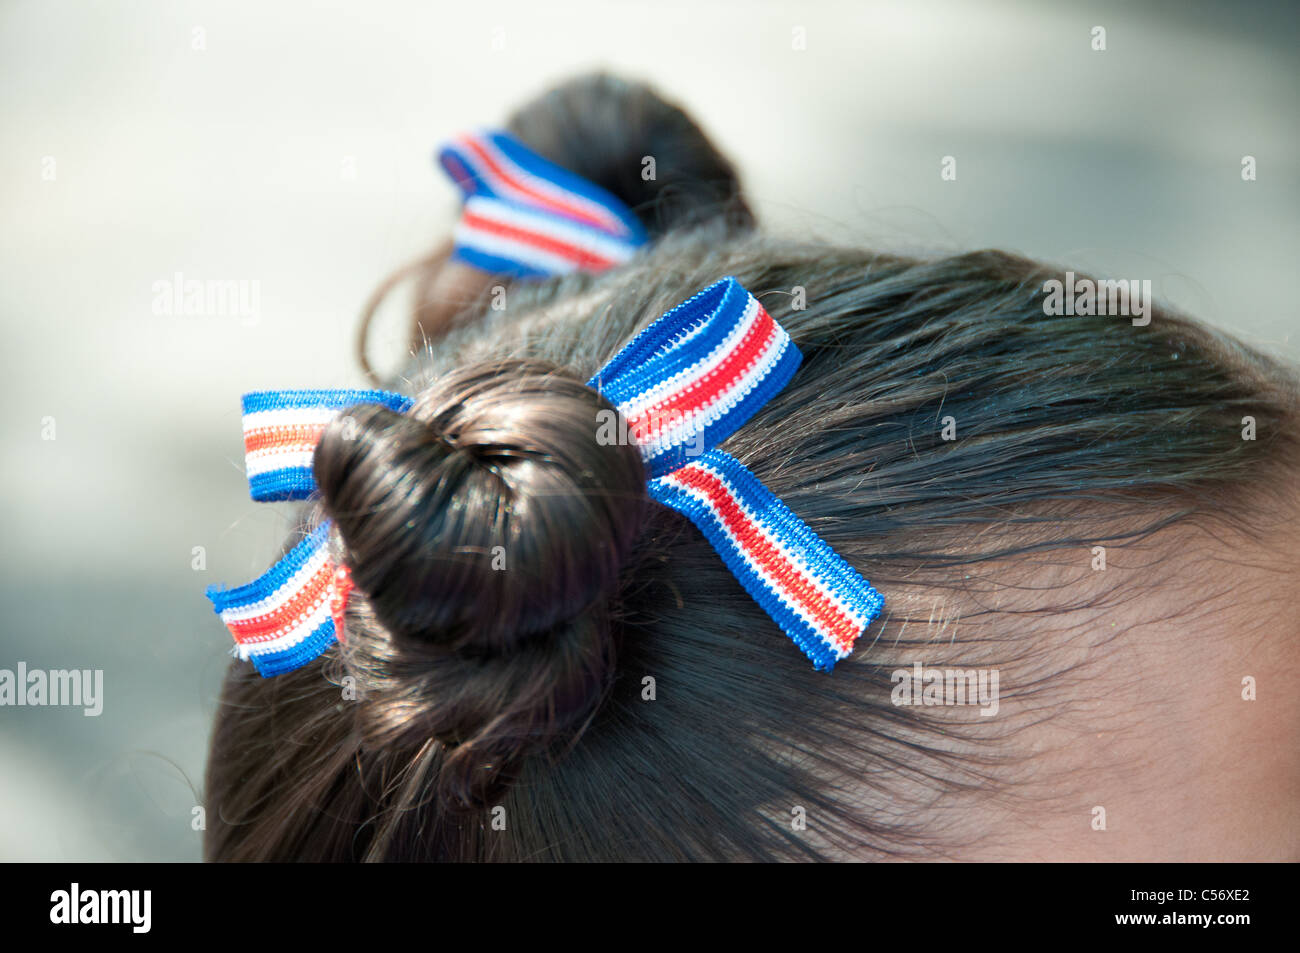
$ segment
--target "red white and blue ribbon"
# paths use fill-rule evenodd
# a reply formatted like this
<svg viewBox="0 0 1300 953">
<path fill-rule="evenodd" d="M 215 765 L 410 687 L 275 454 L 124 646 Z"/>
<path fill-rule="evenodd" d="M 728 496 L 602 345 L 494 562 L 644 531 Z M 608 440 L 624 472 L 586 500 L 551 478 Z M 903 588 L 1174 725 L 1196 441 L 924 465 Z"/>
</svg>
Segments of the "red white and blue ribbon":
<svg viewBox="0 0 1300 953">
<path fill-rule="evenodd" d="M 364 403 L 377 403 L 402 414 L 410 407 L 411 399 L 403 395 L 374 390 L 298 390 L 248 393 L 242 399 L 245 460 L 251 495 L 255 501 L 301 500 L 307 498 L 315 488 L 312 465 L 315 448 L 328 423 L 344 409 Z"/>
<path fill-rule="evenodd" d="M 792 378 L 802 358 L 786 332 L 734 278 L 725 278 L 670 311 L 636 337 L 588 383 L 615 405 L 644 456 L 652 498 L 686 515 L 698 527 L 742 585 L 819 669 L 828 670 L 850 653 L 857 638 L 884 607 L 881 595 L 778 499 L 741 462 L 714 447 L 741 426 Z"/>
<path fill-rule="evenodd" d="M 234 638 L 237 656 L 253 662 L 260 674 L 267 677 L 298 668 L 318 656 L 341 635 L 343 609 L 352 584 L 345 568 L 332 563 L 328 545 L 329 523 L 325 522 L 301 541 L 272 568 L 256 580 L 232 590 L 210 586 L 207 595 Z M 311 466 L 314 452 L 327 424 L 350 407 L 373 402 L 400 413 L 408 410 L 411 398 L 386 391 L 341 389 L 252 392 L 242 397 L 245 469 L 254 501 L 291 501 L 308 499 L 316 488 Z"/>
<path fill-rule="evenodd" d="M 461 219 L 455 228 L 453 257 L 483 271 L 521 278 L 540 278 L 577 271 L 602 271 L 628 261 L 648 239 L 636 216 L 611 193 L 537 154 L 506 132 L 484 132 L 463 135 L 442 146 L 437 159 L 465 196 Z"/>
<path fill-rule="evenodd" d="M 206 593 L 235 640 L 236 654 L 241 658 L 252 661 L 261 675 L 268 677 L 298 668 L 317 657 L 336 640 L 340 626 L 333 616 L 335 566 L 329 556 L 328 541 L 329 524 L 323 524 L 300 542 L 267 573 L 246 585 L 228 591 L 213 586 Z"/>
<path fill-rule="evenodd" d="M 690 518 L 746 590 L 821 671 L 851 654 L 856 640 L 883 608 L 884 598 L 738 461 L 715 446 L 749 420 L 793 376 L 802 358 L 786 332 L 734 278 L 725 278 L 674 308 L 634 338 L 588 382 L 614 405 L 645 460 L 650 497 Z M 235 638 L 238 656 L 251 660 L 264 677 L 305 665 L 341 636 L 342 610 L 350 584 L 346 570 L 333 564 L 328 555 L 329 524 L 325 522 L 258 580 L 233 590 L 209 588 L 208 596 Z M 314 490 L 310 455 L 332 417 L 357 404 L 376 403 L 404 413 L 411 399 L 383 391 L 264 391 L 244 397 L 245 444 L 250 487 L 254 500 L 305 500 Z"/>
</svg>

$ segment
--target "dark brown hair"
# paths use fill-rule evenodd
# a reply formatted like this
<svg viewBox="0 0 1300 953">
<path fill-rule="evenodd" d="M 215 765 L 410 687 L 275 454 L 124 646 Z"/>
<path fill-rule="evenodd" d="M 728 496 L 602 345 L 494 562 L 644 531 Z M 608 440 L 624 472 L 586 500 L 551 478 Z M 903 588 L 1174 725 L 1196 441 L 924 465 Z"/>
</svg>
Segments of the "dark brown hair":
<svg viewBox="0 0 1300 953">
<path fill-rule="evenodd" d="M 316 457 L 315 476 L 342 543 L 342 554 L 372 618 L 348 639 L 350 667 L 367 706 L 365 743 L 374 749 L 436 741 L 440 755 L 430 775 L 434 796 L 450 805 L 481 809 L 527 753 L 579 734 L 612 683 L 617 633 L 610 620 L 609 599 L 643 523 L 646 475 L 634 446 L 593 446 L 589 436 L 598 411 L 613 409 L 599 394 L 550 366 L 536 362 L 504 361 L 476 365 L 441 377 L 405 415 L 368 405 L 326 431 Z"/>
<path fill-rule="evenodd" d="M 631 209 L 654 242 L 670 232 L 713 220 L 728 233 L 738 234 L 754 227 L 754 217 L 744 197 L 736 170 L 683 108 L 667 100 L 647 84 L 597 72 L 563 82 L 517 109 L 503 127 L 535 152 L 608 191 Z M 501 276 L 447 275 L 445 269 L 453 246 L 444 240 L 430 252 L 392 274 L 376 290 L 364 308 L 356 348 L 363 369 L 373 382 L 381 382 L 369 364 L 366 347 L 370 323 L 387 296 L 399 285 L 413 281 L 413 350 L 439 338 L 462 314 L 471 310 L 488 286 L 509 284 Z M 646 158 L 654 159 L 654 176 L 644 174 Z"/>
<path fill-rule="evenodd" d="M 265 681 L 240 661 L 228 673 L 209 758 L 206 857 L 216 860 L 687 860 L 949 855 L 963 840 L 942 809 L 964 797 L 1019 796 L 1035 790 L 1014 739 L 1020 724 L 890 704 L 890 668 L 920 649 L 1032 672 L 1005 689 L 1031 725 L 1071 707 L 1079 667 L 1047 633 L 1078 592 L 1057 598 L 1040 582 L 1026 602 L 993 582 L 1051 557 L 1075 565 L 1093 543 L 1122 546 L 1183 528 L 1227 526 L 1251 534 L 1269 522 L 1260 496 L 1281 495 L 1296 454 L 1296 383 L 1291 371 L 1186 318 L 1157 306 L 1146 328 L 1119 317 L 1045 315 L 1042 282 L 1060 274 L 1035 262 L 991 251 L 928 260 L 754 237 L 728 240 L 706 222 L 617 272 L 512 287 L 505 312 L 484 311 L 453 332 L 410 373 L 420 398 L 408 417 L 361 407 L 330 428 L 315 457 L 323 513 L 336 521 L 338 552 L 359 585 L 348 610 L 346 643 L 305 668 Z M 598 443 L 594 418 L 604 401 L 580 385 L 635 332 L 690 294 L 731 273 L 788 329 L 805 360 L 792 382 L 724 445 L 887 596 L 887 613 L 831 675 L 816 672 L 747 595 L 695 529 L 676 513 L 646 502 L 634 454 Z M 805 833 L 791 829 L 791 810 L 818 820 Z M 1242 440 L 1242 417 L 1254 419 L 1259 438 Z M 937 603 L 959 607 L 960 622 L 934 611 Z M 1121 597 L 1109 590 L 1089 599 L 1098 606 Z M 1143 585 L 1162 585 L 1156 566 Z M 323 514 L 309 507 L 304 529 Z"/>
</svg>

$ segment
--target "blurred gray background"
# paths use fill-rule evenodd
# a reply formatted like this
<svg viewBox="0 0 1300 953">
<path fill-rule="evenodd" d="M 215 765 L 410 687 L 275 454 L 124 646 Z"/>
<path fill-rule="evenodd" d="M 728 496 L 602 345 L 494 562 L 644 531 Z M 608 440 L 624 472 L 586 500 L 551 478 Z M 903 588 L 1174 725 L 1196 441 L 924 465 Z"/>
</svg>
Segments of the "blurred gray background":
<svg viewBox="0 0 1300 953">
<path fill-rule="evenodd" d="M 1278 354 L 1296 359 L 1298 218 L 1296 13 L 1290 3 L 706 2 L 252 2 L 0 2 L 0 318 L 4 351 L 0 667 L 104 669 L 105 711 L 92 719 L 77 709 L 0 707 L 0 860 L 198 859 L 199 835 L 190 828 L 229 637 L 202 594 L 210 582 L 243 583 L 267 567 L 288 527 L 290 508 L 249 502 L 241 471 L 239 395 L 249 388 L 361 384 L 350 347 L 360 305 L 381 277 L 443 236 L 455 213 L 454 193 L 429 158 L 440 139 L 465 127 L 492 124 L 549 83 L 597 66 L 651 81 L 688 108 L 738 164 L 767 228 L 916 252 L 998 246 L 1108 277 L 1151 278 L 1157 296 Z M 258 317 L 156 315 L 153 285 L 174 276 L 260 282 Z M 403 294 L 381 315 L 371 352 L 395 366 L 405 337 Z M 957 157 L 957 181 L 940 180 L 942 156 Z M 1257 157 L 1258 181 L 1241 180 L 1244 155 Z M 1104 26 L 1107 50 L 1092 51 L 1090 29 Z M 201 545 L 207 569 L 191 567 Z"/>
</svg>

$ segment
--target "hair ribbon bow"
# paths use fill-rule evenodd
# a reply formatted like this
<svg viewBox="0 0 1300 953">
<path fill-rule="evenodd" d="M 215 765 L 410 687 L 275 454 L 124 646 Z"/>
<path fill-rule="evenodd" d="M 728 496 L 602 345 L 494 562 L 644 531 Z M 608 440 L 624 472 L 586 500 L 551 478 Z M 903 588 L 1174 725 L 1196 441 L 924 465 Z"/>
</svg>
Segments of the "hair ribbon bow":
<svg viewBox="0 0 1300 953">
<path fill-rule="evenodd" d="M 785 331 L 734 278 L 724 278 L 666 313 L 630 342 L 587 383 L 614 404 L 640 450 L 647 471 L 649 496 L 692 520 L 748 593 L 821 671 L 852 653 L 856 640 L 883 608 L 884 598 L 819 536 L 773 495 L 747 467 L 716 446 L 753 416 L 796 372 L 802 357 Z M 306 537 L 263 577 L 236 589 L 209 588 L 208 596 L 235 638 L 237 655 L 252 661 L 264 677 L 306 665 L 341 635 L 342 609 L 351 580 L 328 557 L 328 521 Z M 374 402 L 404 413 L 411 399 L 381 390 L 261 391 L 243 397 L 247 471 L 253 500 L 305 500 L 316 489 L 311 470 L 312 453 L 327 424 L 347 407 Z"/>
</svg>

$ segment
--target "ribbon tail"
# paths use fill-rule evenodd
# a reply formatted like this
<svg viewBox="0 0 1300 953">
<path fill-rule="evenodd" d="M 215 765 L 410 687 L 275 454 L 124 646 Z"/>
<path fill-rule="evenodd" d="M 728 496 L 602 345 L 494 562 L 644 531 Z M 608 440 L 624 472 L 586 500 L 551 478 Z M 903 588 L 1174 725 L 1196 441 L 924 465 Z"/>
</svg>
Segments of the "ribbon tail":
<svg viewBox="0 0 1300 953">
<path fill-rule="evenodd" d="M 260 675 L 270 677 L 301 667 L 317 657 L 336 641 L 335 610 L 337 606 L 335 591 L 336 568 L 329 556 L 328 539 L 330 523 L 325 522 L 301 541 L 274 566 L 256 580 L 233 589 L 212 586 L 205 593 L 235 639 L 235 655 L 253 663 Z"/>
<path fill-rule="evenodd" d="M 856 640 L 882 610 L 885 600 L 872 586 L 734 457 L 712 448 L 671 473 L 649 481 L 649 493 L 655 500 L 687 516 L 701 531 L 745 589 L 820 670 L 829 671 L 852 652 Z"/>
</svg>

